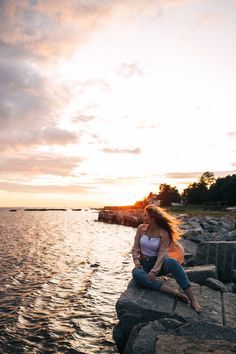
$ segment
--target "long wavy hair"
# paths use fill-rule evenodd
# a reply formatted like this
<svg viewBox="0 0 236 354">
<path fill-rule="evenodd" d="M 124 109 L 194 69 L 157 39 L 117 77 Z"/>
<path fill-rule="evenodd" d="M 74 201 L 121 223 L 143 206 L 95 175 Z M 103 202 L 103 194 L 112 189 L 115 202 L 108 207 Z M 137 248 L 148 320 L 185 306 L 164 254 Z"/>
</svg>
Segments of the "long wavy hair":
<svg viewBox="0 0 236 354">
<path fill-rule="evenodd" d="M 150 217 L 154 219 L 158 227 L 162 228 L 168 232 L 170 238 L 170 242 L 174 242 L 174 243 L 179 239 L 181 238 L 181 232 L 179 228 L 180 222 L 176 218 L 171 215 L 164 209 L 155 205 L 146 205 L 145 210 L 148 214 Z"/>
</svg>

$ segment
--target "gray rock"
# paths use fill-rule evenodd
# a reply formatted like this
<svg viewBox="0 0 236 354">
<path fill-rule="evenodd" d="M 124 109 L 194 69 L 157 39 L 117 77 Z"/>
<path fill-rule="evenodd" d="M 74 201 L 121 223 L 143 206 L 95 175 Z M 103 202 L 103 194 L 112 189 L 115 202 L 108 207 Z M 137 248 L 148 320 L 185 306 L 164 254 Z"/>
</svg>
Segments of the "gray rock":
<svg viewBox="0 0 236 354">
<path fill-rule="evenodd" d="M 185 257 L 184 266 L 185 267 L 193 267 L 196 263 L 195 264 L 196 258 L 195 256 L 192 256 L 186 259 Z"/>
<path fill-rule="evenodd" d="M 223 307 L 222 302 L 221 293 L 207 287 L 196 284 L 192 284 L 192 288 L 195 295 L 198 299 L 203 308 L 201 313 L 197 314 L 190 305 L 179 301 L 171 296 L 160 292 L 146 289 L 138 286 L 131 280 L 126 290 L 120 297 L 116 305 L 116 309 L 119 321 L 115 327 L 113 333 L 113 337 L 117 345 L 119 352 L 123 353 L 131 332 L 133 328 L 137 325 L 152 321 L 161 320 L 166 329 L 168 326 L 164 323 L 173 319 L 178 322 L 184 323 L 200 321 L 206 321 L 221 325 L 223 324 L 222 320 L 227 317 L 231 326 L 233 316 L 236 317 L 236 309 L 229 304 L 233 301 L 236 305 L 236 297 L 233 293 L 233 299 L 226 298 L 226 302 Z M 165 284 L 178 289 L 176 281 L 170 278 Z M 231 320 L 229 317 L 230 310 L 232 311 Z M 141 342 L 137 342 L 138 349 Z M 224 296 L 228 294 L 223 292 Z M 139 329 L 144 327 L 140 326 Z"/>
<path fill-rule="evenodd" d="M 234 231 L 230 231 L 228 234 L 228 240 L 231 241 L 236 241 L 236 230 L 232 230 Z"/>
<path fill-rule="evenodd" d="M 226 241 L 230 240 L 230 236 L 228 231 L 222 228 L 218 230 L 215 234 L 215 241 Z M 209 241 L 211 241 L 210 238 Z"/>
<path fill-rule="evenodd" d="M 186 221 L 187 224 L 190 229 L 202 229 L 201 225 L 199 221 L 196 221 L 192 219 L 193 220 L 189 219 L 191 220 Z"/>
<path fill-rule="evenodd" d="M 209 278 L 217 278 L 217 273 L 216 266 L 214 265 L 209 265 L 196 266 L 192 267 L 185 267 L 185 271 L 187 274 L 190 281 L 201 285 L 205 283 L 205 281 Z"/>
<path fill-rule="evenodd" d="M 185 323 L 168 318 L 165 318 L 141 325 L 135 326 L 132 331 L 128 342 L 126 346 L 124 354 L 171 354 L 174 352 L 178 354 L 187 354 L 206 353 L 210 352 L 219 354 L 236 352 L 236 330 L 231 328 L 223 327 L 215 324 L 202 321 L 190 323 Z"/>
<path fill-rule="evenodd" d="M 210 241 L 212 242 L 203 242 L 198 245 L 195 264 L 197 265 L 212 264 L 216 265 L 218 272 L 218 278 L 223 282 L 228 282 L 232 281 L 232 270 L 236 268 L 236 241 L 224 241 L 216 242 Z"/>
<path fill-rule="evenodd" d="M 236 352 L 236 344 L 228 342 L 224 340 L 220 340 L 214 339 L 211 340 L 207 339 L 202 339 L 193 337 L 193 338 L 182 336 L 175 336 L 171 334 L 169 336 L 165 335 L 159 335 L 157 338 L 156 349 L 155 354 L 172 354 L 174 348 L 174 353 L 179 354 L 193 354 L 200 353 L 204 354 L 209 353 L 225 354 L 226 353 L 230 354 Z"/>
<path fill-rule="evenodd" d="M 232 269 L 232 279 L 236 284 L 236 269 Z"/>
<path fill-rule="evenodd" d="M 202 241 L 204 238 L 204 230 L 203 230 L 200 228 L 196 229 L 189 229 L 185 234 L 184 238 L 192 241 L 198 243 L 202 242 Z"/>
<path fill-rule="evenodd" d="M 182 222 L 184 222 L 188 220 L 189 220 L 189 215 L 187 214 L 180 214 L 175 217 Z"/>
<path fill-rule="evenodd" d="M 222 292 L 227 292 L 228 290 L 228 289 L 223 283 L 218 280 L 214 278 L 209 277 L 209 278 L 206 279 L 205 284 L 207 286 L 213 289 L 218 290 Z"/>
<path fill-rule="evenodd" d="M 221 218 L 220 222 L 224 228 L 225 229 L 228 231 L 231 231 L 235 229 L 236 228 L 236 224 L 235 220 L 233 220 L 230 216 L 226 216 Z"/>
<path fill-rule="evenodd" d="M 158 321 L 154 321 L 145 324 L 141 324 L 134 326 L 129 337 L 127 344 L 126 343 L 124 354 L 151 354 L 151 353 L 155 354 L 156 335 L 157 331 L 159 333 L 165 333 L 166 331 L 165 327 Z"/>
<path fill-rule="evenodd" d="M 184 247 L 185 252 L 188 254 L 195 256 L 197 252 L 197 244 L 194 242 L 190 240 L 183 238 L 178 242 Z"/>
<path fill-rule="evenodd" d="M 225 326 L 229 326 L 235 328 L 236 330 L 236 295 L 233 293 L 228 292 L 226 293 L 222 293 L 224 308 L 223 319 L 223 323 Z"/>
</svg>

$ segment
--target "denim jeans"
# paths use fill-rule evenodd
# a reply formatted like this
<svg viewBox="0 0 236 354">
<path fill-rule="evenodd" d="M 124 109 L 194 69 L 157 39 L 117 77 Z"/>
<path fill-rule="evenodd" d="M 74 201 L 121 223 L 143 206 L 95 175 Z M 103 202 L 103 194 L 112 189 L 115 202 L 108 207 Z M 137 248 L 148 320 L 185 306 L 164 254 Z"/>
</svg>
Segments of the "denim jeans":
<svg viewBox="0 0 236 354">
<path fill-rule="evenodd" d="M 156 261 L 156 257 L 152 257 L 147 260 L 141 260 L 140 262 L 143 268 L 137 268 L 133 269 L 132 274 L 134 281 L 138 284 L 144 287 L 154 290 L 159 290 L 162 284 L 161 280 L 157 279 L 150 281 L 148 280 L 147 275 L 154 265 Z M 191 286 L 190 282 L 182 266 L 173 258 L 166 257 L 164 260 L 160 271 L 158 275 L 159 276 L 170 274 L 173 276 L 178 284 L 183 290 Z"/>
</svg>

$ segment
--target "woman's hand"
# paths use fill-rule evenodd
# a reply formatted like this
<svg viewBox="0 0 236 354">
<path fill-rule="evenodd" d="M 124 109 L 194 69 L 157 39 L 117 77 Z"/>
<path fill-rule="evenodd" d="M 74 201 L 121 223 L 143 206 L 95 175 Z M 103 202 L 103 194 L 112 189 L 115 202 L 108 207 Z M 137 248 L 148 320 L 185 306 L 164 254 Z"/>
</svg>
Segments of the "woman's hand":
<svg viewBox="0 0 236 354">
<path fill-rule="evenodd" d="M 155 273 L 150 271 L 147 275 L 148 280 L 151 281 L 155 280 L 156 276 L 156 274 Z"/>
<path fill-rule="evenodd" d="M 135 265 L 134 269 L 143 269 L 143 266 L 142 268 L 141 264 L 137 265 Z"/>
</svg>

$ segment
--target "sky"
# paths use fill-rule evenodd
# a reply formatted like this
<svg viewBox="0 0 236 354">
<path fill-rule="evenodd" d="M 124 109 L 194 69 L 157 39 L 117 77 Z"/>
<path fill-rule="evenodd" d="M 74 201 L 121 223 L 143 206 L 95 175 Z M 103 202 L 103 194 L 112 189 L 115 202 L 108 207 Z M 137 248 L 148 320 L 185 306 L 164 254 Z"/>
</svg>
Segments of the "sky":
<svg viewBox="0 0 236 354">
<path fill-rule="evenodd" d="M 176 186 L 180 193 L 192 182 L 198 182 L 201 175 L 207 171 L 213 172 L 217 178 L 236 173 L 236 20 L 236 0 L 0 0 L 0 206 L 99 207 L 106 205 L 128 205 L 142 199 L 151 192 L 158 192 L 161 182 Z"/>
</svg>

